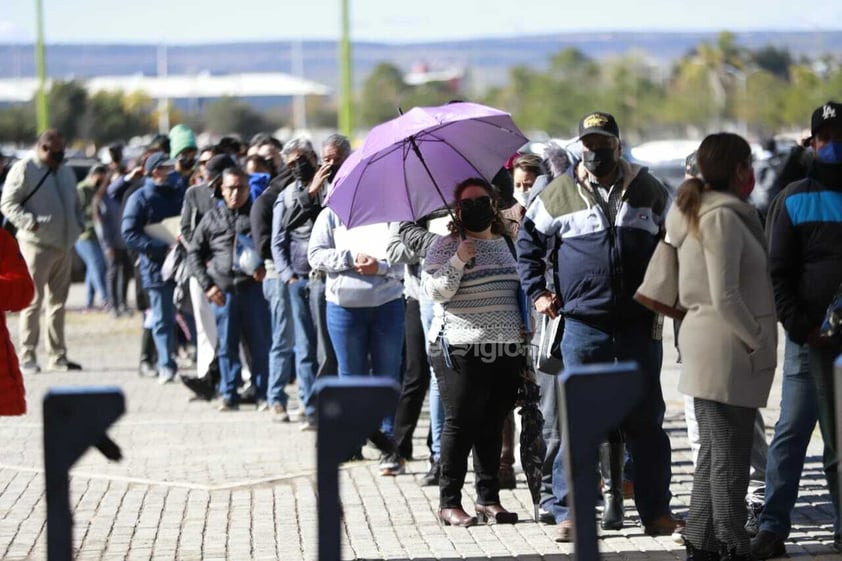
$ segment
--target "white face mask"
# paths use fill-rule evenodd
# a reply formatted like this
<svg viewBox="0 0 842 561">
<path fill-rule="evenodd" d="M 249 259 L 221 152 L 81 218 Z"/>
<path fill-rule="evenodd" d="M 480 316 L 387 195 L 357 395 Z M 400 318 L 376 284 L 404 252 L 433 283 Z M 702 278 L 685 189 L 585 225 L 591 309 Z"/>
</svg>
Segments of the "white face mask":
<svg viewBox="0 0 842 561">
<path fill-rule="evenodd" d="M 528 206 L 527 205 L 528 199 L 528 193 L 523 193 L 525 192 L 515 189 L 513 193 L 514 199 L 524 207 Z"/>
</svg>

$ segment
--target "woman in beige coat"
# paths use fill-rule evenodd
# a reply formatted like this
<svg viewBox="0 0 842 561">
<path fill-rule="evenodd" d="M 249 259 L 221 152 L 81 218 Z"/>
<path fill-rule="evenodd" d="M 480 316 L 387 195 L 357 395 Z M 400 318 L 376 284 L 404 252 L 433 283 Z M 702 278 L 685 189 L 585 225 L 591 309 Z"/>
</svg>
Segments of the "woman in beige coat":
<svg viewBox="0 0 842 561">
<path fill-rule="evenodd" d="M 700 446 L 685 537 L 688 561 L 740 560 L 749 558 L 749 537 L 745 530 L 746 514 L 744 499 L 748 485 L 753 428 L 757 409 L 766 405 L 776 365 L 777 332 L 773 291 L 769 277 L 764 233 L 755 209 L 745 201 L 754 185 L 751 151 L 746 141 L 736 134 L 722 133 L 707 136 L 698 149 L 698 164 L 704 180 L 690 179 L 682 184 L 666 222 L 668 240 L 677 248 L 679 267 L 679 301 L 688 310 L 678 334 L 683 364 L 678 390 L 693 397 L 700 435 Z"/>
</svg>

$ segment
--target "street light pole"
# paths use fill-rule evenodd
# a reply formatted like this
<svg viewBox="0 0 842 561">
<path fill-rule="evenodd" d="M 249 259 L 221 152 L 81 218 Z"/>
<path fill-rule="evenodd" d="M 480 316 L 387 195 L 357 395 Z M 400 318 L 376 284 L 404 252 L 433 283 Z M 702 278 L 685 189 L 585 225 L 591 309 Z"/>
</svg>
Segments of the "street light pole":
<svg viewBox="0 0 842 561">
<path fill-rule="evenodd" d="M 36 6 L 36 41 L 35 56 L 36 68 L 38 76 L 38 89 L 36 93 L 36 110 L 37 128 L 39 133 L 45 130 L 48 126 L 49 121 L 47 100 L 45 86 L 46 88 L 46 73 L 45 56 L 43 36 L 43 13 L 42 0 L 35 0 Z"/>
<path fill-rule="evenodd" d="M 352 84 L 352 64 L 350 38 L 350 13 L 349 0 L 341 0 L 341 31 L 339 55 L 340 77 L 339 124 L 340 132 L 350 138 L 353 133 L 352 111 L 353 107 Z"/>
</svg>

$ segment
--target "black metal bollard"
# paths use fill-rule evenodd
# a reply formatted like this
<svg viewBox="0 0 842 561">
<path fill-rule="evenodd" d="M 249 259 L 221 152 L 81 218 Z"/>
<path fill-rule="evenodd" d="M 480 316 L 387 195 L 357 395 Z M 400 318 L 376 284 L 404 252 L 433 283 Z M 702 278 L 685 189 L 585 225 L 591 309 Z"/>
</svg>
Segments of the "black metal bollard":
<svg viewBox="0 0 842 561">
<path fill-rule="evenodd" d="M 341 561 L 341 510 L 339 500 L 339 464 L 354 452 L 372 431 L 379 426 L 384 417 L 394 413 L 400 392 L 400 386 L 392 380 L 375 377 L 330 377 L 317 380 L 315 387 L 318 413 L 317 460 L 319 551 L 319 561 Z"/>
<path fill-rule="evenodd" d="M 839 355 L 834 363 L 834 377 L 833 384 L 834 398 L 836 402 L 836 452 L 837 458 L 842 452 L 842 355 Z M 839 476 L 839 480 L 842 481 L 842 462 L 837 462 L 836 469 Z M 839 504 L 842 505 L 842 484 L 839 487 Z"/>
<path fill-rule="evenodd" d="M 72 557 L 72 535 L 73 523 L 69 499 L 69 469 L 91 446 L 96 446 L 109 460 L 118 460 L 122 458 L 120 448 L 106 435 L 106 431 L 125 411 L 124 395 L 118 387 L 75 387 L 51 389 L 43 398 L 44 452 L 47 510 L 47 561 L 70 561 Z"/>
<path fill-rule="evenodd" d="M 574 544 L 576 561 L 599 561 L 595 515 L 598 490 L 597 469 L 598 447 L 610 430 L 615 429 L 642 397 L 643 386 L 641 376 L 636 363 L 632 362 L 601 364 L 566 368 L 561 375 L 561 398 L 558 405 L 564 440 L 567 444 L 567 453 L 564 459 L 567 472 L 570 505 L 575 534 Z"/>
</svg>

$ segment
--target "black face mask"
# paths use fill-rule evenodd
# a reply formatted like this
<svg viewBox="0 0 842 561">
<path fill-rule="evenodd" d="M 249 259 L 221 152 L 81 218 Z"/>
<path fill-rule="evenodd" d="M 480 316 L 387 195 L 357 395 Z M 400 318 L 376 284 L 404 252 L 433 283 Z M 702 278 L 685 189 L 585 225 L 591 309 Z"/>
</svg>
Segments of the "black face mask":
<svg viewBox="0 0 842 561">
<path fill-rule="evenodd" d="M 582 155 L 582 160 L 585 168 L 597 177 L 603 177 L 609 174 L 615 169 L 617 162 L 614 148 L 602 148 L 597 150 L 584 151 Z"/>
<path fill-rule="evenodd" d="M 264 165 L 267 167 L 269 175 L 273 177 L 277 174 L 277 171 L 275 167 L 273 158 L 269 157 L 263 159 Z"/>
<path fill-rule="evenodd" d="M 65 150 L 58 150 L 56 151 L 50 151 L 49 154 L 50 159 L 53 163 L 58 164 L 62 163 L 65 158 Z"/>
<path fill-rule="evenodd" d="M 315 174 L 316 170 L 308 158 L 301 157 L 295 161 L 294 165 L 291 170 L 294 177 L 303 183 L 309 183 Z"/>
<path fill-rule="evenodd" d="M 485 230 L 492 224 L 495 214 L 490 197 L 483 197 L 478 199 L 466 199 L 459 202 L 460 212 L 460 220 L 463 227 L 467 230 L 473 232 L 481 232 Z"/>
<path fill-rule="evenodd" d="M 195 157 L 186 158 L 182 157 L 178 159 L 182 170 L 190 170 L 193 168 L 196 161 Z"/>
</svg>

